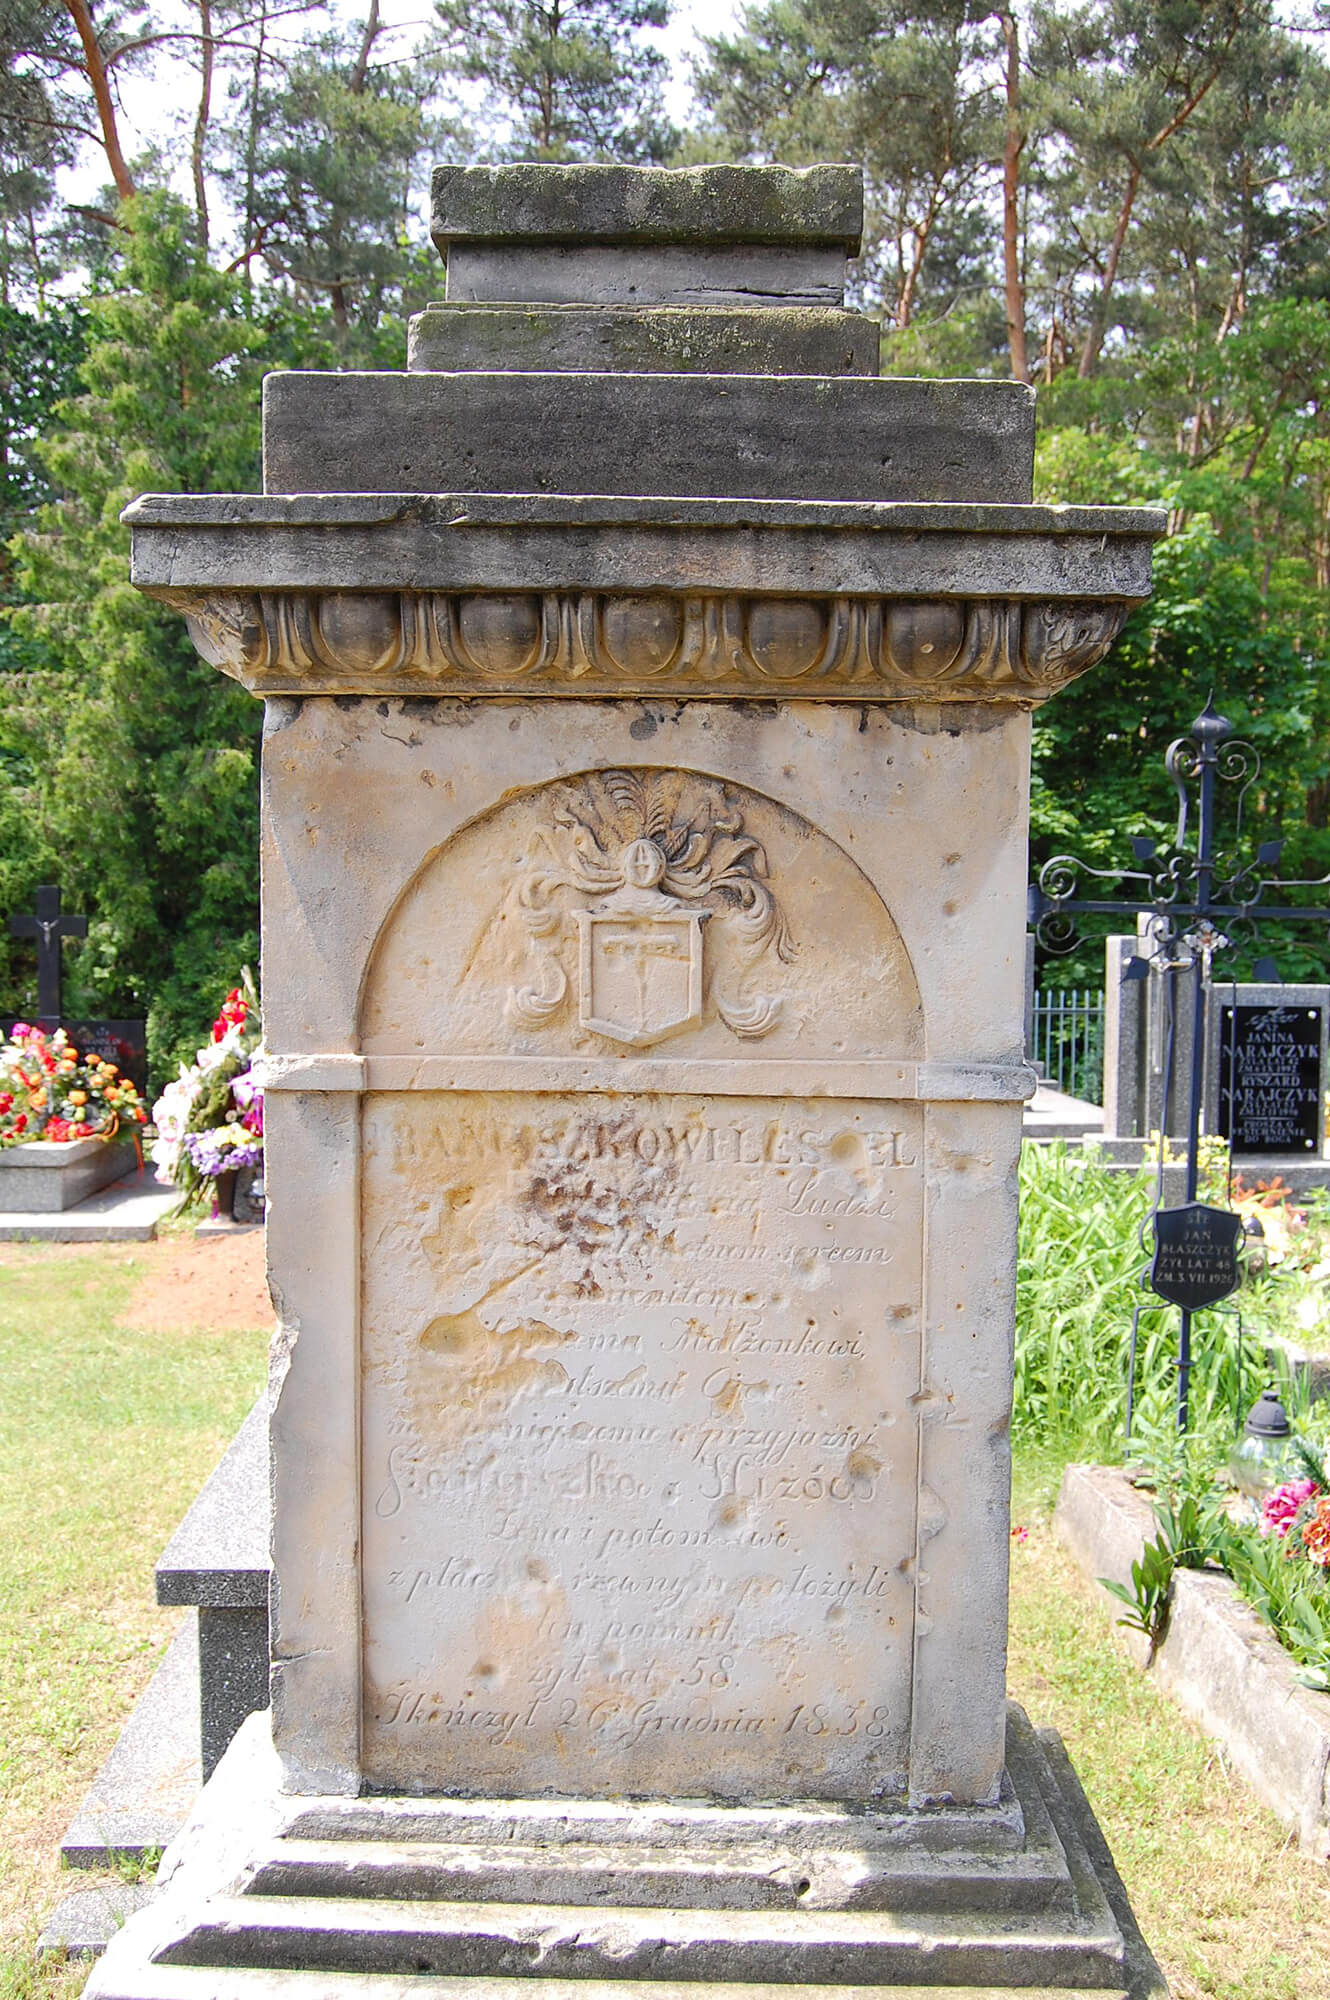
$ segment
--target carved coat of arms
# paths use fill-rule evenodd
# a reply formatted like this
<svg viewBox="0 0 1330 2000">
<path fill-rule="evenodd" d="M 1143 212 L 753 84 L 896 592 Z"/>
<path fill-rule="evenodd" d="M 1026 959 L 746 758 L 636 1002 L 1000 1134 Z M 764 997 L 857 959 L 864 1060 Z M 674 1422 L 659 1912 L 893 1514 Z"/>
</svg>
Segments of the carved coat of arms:
<svg viewBox="0 0 1330 2000">
<path fill-rule="evenodd" d="M 611 771 L 563 792 L 547 827 L 540 831 L 519 882 L 517 899 L 528 934 L 532 975 L 511 993 L 508 1012 L 523 1027 L 549 1024 L 569 1000 L 568 932 L 575 927 L 576 1006 L 580 1027 L 631 1047 L 646 1048 L 701 1022 L 708 1002 L 733 1033 L 758 1038 L 777 1024 L 781 1001 L 769 993 L 750 990 L 747 974 L 769 950 L 788 962 L 795 948 L 767 880 L 767 859 L 759 841 L 745 832 L 741 815 L 721 793 L 699 786 L 692 802 L 686 786 L 660 772 Z M 715 924 L 723 927 L 740 971 L 730 991 L 708 978 L 707 933 Z"/>
</svg>

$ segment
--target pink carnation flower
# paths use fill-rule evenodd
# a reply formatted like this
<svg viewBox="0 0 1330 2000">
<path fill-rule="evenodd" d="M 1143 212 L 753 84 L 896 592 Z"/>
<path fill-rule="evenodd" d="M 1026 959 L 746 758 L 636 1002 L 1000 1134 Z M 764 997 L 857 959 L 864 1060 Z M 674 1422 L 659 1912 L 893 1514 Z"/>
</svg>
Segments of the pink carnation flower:
<svg viewBox="0 0 1330 2000">
<path fill-rule="evenodd" d="M 1309 1477 L 1282 1485 L 1273 1491 L 1263 1505 L 1260 1524 L 1262 1533 L 1285 1536 L 1301 1508 L 1318 1490 L 1316 1482 Z"/>
</svg>

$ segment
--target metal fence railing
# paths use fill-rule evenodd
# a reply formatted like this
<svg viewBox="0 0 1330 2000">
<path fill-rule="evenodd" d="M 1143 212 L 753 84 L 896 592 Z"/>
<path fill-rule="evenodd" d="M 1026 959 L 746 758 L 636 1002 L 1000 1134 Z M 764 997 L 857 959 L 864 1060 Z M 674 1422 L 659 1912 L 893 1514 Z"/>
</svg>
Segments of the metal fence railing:
<svg viewBox="0 0 1330 2000">
<path fill-rule="evenodd" d="M 1044 1082 L 1069 1095 L 1095 1104 L 1102 1102 L 1103 1046 L 1105 1005 L 1103 992 L 1092 989 L 1036 989 L 1033 1000 L 1031 1060 L 1042 1066 Z"/>
</svg>

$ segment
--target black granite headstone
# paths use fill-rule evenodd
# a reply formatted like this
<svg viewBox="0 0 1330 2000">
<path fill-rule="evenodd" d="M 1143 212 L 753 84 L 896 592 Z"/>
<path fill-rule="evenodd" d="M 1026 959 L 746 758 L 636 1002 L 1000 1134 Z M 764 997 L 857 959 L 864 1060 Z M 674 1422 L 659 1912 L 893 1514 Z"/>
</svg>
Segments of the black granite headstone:
<svg viewBox="0 0 1330 2000">
<path fill-rule="evenodd" d="M 70 1042 L 83 1054 L 94 1054 L 117 1065 L 144 1097 L 147 1093 L 146 1023 L 141 1020 L 81 1020 L 65 1018 L 59 1022 Z"/>
<path fill-rule="evenodd" d="M 1237 1289 L 1241 1277 L 1237 1251 L 1242 1238 L 1242 1220 L 1237 1214 L 1198 1203 L 1157 1212 L 1153 1218 L 1155 1249 L 1148 1281 L 1155 1294 L 1187 1310 L 1198 1310 L 1218 1303 Z"/>
<path fill-rule="evenodd" d="M 1235 1155 L 1320 1153 L 1323 1078 L 1321 1072 L 1322 1011 L 1319 1007 L 1240 1004 L 1222 1007 L 1220 1025 L 1219 1127 Z"/>
</svg>

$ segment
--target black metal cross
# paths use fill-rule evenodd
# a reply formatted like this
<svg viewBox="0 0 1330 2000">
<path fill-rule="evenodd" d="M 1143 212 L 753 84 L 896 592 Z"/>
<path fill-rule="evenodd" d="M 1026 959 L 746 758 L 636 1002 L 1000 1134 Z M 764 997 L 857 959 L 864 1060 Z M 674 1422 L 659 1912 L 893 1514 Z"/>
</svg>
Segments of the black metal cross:
<svg viewBox="0 0 1330 2000">
<path fill-rule="evenodd" d="M 1263 841 L 1250 861 L 1241 862 L 1236 855 L 1245 795 L 1260 773 L 1260 760 L 1251 745 L 1233 739 L 1231 722 L 1214 710 L 1212 699 L 1186 732 L 1171 744 L 1163 760 L 1179 797 L 1178 825 L 1172 846 L 1161 852 L 1153 839 L 1137 837 L 1131 841 L 1136 869 L 1096 869 L 1070 855 L 1055 856 L 1044 865 L 1029 891 L 1029 920 L 1047 949 L 1067 952 L 1077 943 L 1076 916 L 1082 914 L 1133 917 L 1147 910 L 1155 913 L 1155 940 L 1151 953 L 1173 984 L 1181 972 L 1190 972 L 1192 993 L 1192 1049 L 1187 1121 L 1186 1204 L 1196 1201 L 1206 1040 L 1207 974 L 1212 958 L 1230 947 L 1233 932 L 1271 922 L 1330 922 L 1330 907 L 1263 904 L 1267 890 L 1313 887 L 1325 891 L 1330 877 L 1287 881 L 1260 871 L 1277 869 L 1284 841 Z M 1216 785 L 1221 780 L 1240 783 L 1232 857 L 1217 854 L 1215 836 Z M 1178 1359 L 1178 1428 L 1187 1429 L 1192 1312 L 1182 1307 Z M 1076 894 L 1082 874 L 1112 884 L 1140 884 L 1135 895 L 1098 898 Z M 1195 849 L 1188 846 L 1189 783 L 1198 790 Z M 1139 956 L 1128 961 L 1125 978 L 1147 977 L 1150 960 Z M 1278 969 L 1266 958 L 1253 966 L 1257 979 L 1278 982 Z M 1160 1124 L 1166 1119 L 1168 1095 L 1166 1084 Z"/>
<path fill-rule="evenodd" d="M 41 1024 L 58 1024 L 61 1014 L 61 947 L 63 937 L 86 937 L 88 924 L 86 916 L 61 913 L 61 888 L 44 884 L 36 889 L 36 914 L 11 917 L 9 927 L 12 935 L 37 939 L 38 979 L 38 1013 Z"/>
</svg>

